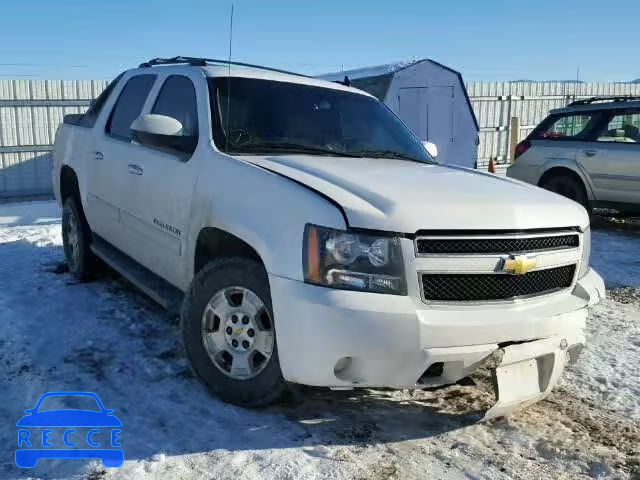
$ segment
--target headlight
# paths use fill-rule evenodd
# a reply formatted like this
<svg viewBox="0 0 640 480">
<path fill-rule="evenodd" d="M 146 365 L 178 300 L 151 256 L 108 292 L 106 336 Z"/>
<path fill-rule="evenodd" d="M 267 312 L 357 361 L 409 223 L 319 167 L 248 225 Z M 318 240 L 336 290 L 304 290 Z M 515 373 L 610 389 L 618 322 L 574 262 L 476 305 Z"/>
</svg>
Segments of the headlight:
<svg viewBox="0 0 640 480">
<path fill-rule="evenodd" d="M 303 252 L 304 277 L 306 282 L 333 288 L 367 291 L 400 295 L 406 295 L 406 284 L 399 237 L 372 235 L 362 233 L 338 230 L 330 228 L 307 224 L 305 228 Z"/>
<path fill-rule="evenodd" d="M 591 247 L 591 236 L 590 227 L 587 227 L 584 232 L 582 237 L 583 239 L 583 248 L 581 261 L 579 274 L 578 275 L 578 279 L 580 279 L 588 273 Z"/>
</svg>

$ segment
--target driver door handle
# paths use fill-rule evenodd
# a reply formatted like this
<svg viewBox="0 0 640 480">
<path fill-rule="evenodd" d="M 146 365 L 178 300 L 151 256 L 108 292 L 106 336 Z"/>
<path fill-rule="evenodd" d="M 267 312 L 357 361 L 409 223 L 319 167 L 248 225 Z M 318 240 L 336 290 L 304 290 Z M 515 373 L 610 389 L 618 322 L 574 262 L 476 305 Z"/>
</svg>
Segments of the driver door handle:
<svg viewBox="0 0 640 480">
<path fill-rule="evenodd" d="M 584 150 L 584 154 L 588 157 L 593 157 L 597 154 L 597 150 L 591 149 L 587 149 L 589 150 Z"/>
<path fill-rule="evenodd" d="M 143 168 L 136 164 L 128 164 L 128 171 L 130 174 L 141 175 L 143 174 Z"/>
</svg>

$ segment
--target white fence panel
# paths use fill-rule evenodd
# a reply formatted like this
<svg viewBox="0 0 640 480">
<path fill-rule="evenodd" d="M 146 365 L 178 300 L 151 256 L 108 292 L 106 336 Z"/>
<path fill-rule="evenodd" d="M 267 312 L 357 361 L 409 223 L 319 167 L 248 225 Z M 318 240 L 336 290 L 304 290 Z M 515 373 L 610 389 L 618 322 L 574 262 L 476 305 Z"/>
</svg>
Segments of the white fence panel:
<svg viewBox="0 0 640 480">
<path fill-rule="evenodd" d="M 51 169 L 51 152 L 57 128 L 67 113 L 82 113 L 87 109 L 92 99 L 98 96 L 107 85 L 107 81 L 0 80 L 0 197 L 26 196 L 52 193 L 50 173 Z"/>
<path fill-rule="evenodd" d="M 510 122 L 512 117 L 518 117 L 520 124 L 518 135 L 518 141 L 522 140 L 532 131 L 535 126 L 547 116 L 550 110 L 563 107 L 576 100 L 597 96 L 618 96 L 629 95 L 640 96 L 640 84 L 624 83 L 526 82 L 474 82 L 467 84 L 468 93 L 480 127 L 478 153 L 478 166 L 486 168 L 491 158 L 498 165 L 505 165 L 509 162 L 510 142 Z"/>
<path fill-rule="evenodd" d="M 50 177 L 51 161 L 50 154 L 56 130 L 66 113 L 80 113 L 86 110 L 91 100 L 99 95 L 107 85 L 107 81 L 11 80 L 0 80 L 0 197 L 45 194 L 51 193 Z M 466 84 L 470 99 L 480 126 L 478 154 L 478 167 L 485 167 L 492 158 L 497 165 L 505 165 L 509 162 L 510 142 L 510 119 L 517 116 L 520 121 L 518 141 L 524 138 L 552 109 L 564 106 L 574 100 L 594 96 L 625 95 L 640 95 L 640 84 L 617 83 L 521 82 L 475 82 Z"/>
</svg>

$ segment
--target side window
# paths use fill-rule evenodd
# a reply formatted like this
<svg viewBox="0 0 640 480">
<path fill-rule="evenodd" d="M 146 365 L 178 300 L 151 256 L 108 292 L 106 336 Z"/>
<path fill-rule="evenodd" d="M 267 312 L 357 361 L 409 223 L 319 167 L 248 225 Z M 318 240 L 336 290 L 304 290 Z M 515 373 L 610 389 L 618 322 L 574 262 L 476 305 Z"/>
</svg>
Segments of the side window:
<svg viewBox="0 0 640 480">
<path fill-rule="evenodd" d="M 177 120 L 183 125 L 182 136 L 198 137 L 198 131 L 197 104 L 195 89 L 191 80 L 187 77 L 180 75 L 173 75 L 167 78 L 160 91 L 151 113 L 168 116 Z"/>
<path fill-rule="evenodd" d="M 81 124 L 82 126 L 92 128 L 95 124 L 100 113 L 104 105 L 121 78 L 123 74 L 120 75 L 107 85 L 107 86 L 93 102 L 82 118 Z"/>
<path fill-rule="evenodd" d="M 125 141 L 130 141 L 132 137 L 132 132 L 130 127 L 133 122 L 140 114 L 147 97 L 156 79 L 156 75 L 145 74 L 132 77 L 126 84 L 120 94 L 112 112 L 106 127 L 106 131 L 113 136 Z"/>
<path fill-rule="evenodd" d="M 577 140 L 584 140 L 588 138 L 589 134 L 592 130 L 601 116 L 594 112 L 586 112 L 577 114 L 564 114 L 551 116 L 543 122 L 534 136 L 535 139 L 554 139 Z"/>
<path fill-rule="evenodd" d="M 640 111 L 629 111 L 625 112 L 616 113 L 609 121 L 602 131 L 597 135 L 597 141 L 602 142 L 638 143 L 640 143 Z"/>
</svg>

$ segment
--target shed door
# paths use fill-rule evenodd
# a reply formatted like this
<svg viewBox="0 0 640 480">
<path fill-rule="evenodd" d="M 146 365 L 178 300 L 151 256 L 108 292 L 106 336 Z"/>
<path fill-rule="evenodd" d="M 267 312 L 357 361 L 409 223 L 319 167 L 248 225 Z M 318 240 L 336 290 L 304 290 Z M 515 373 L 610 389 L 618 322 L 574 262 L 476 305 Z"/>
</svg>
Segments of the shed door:
<svg viewBox="0 0 640 480">
<path fill-rule="evenodd" d="M 454 140 L 453 128 L 454 108 L 454 86 L 436 86 L 431 87 L 401 88 L 399 95 L 399 116 L 421 141 L 430 141 L 436 144 L 439 150 L 439 160 L 446 162 Z"/>
<path fill-rule="evenodd" d="M 399 116 L 404 122 L 420 140 L 427 140 L 428 134 L 428 112 L 426 107 L 427 103 L 427 95 L 426 88 L 402 88 L 399 92 Z"/>
</svg>

